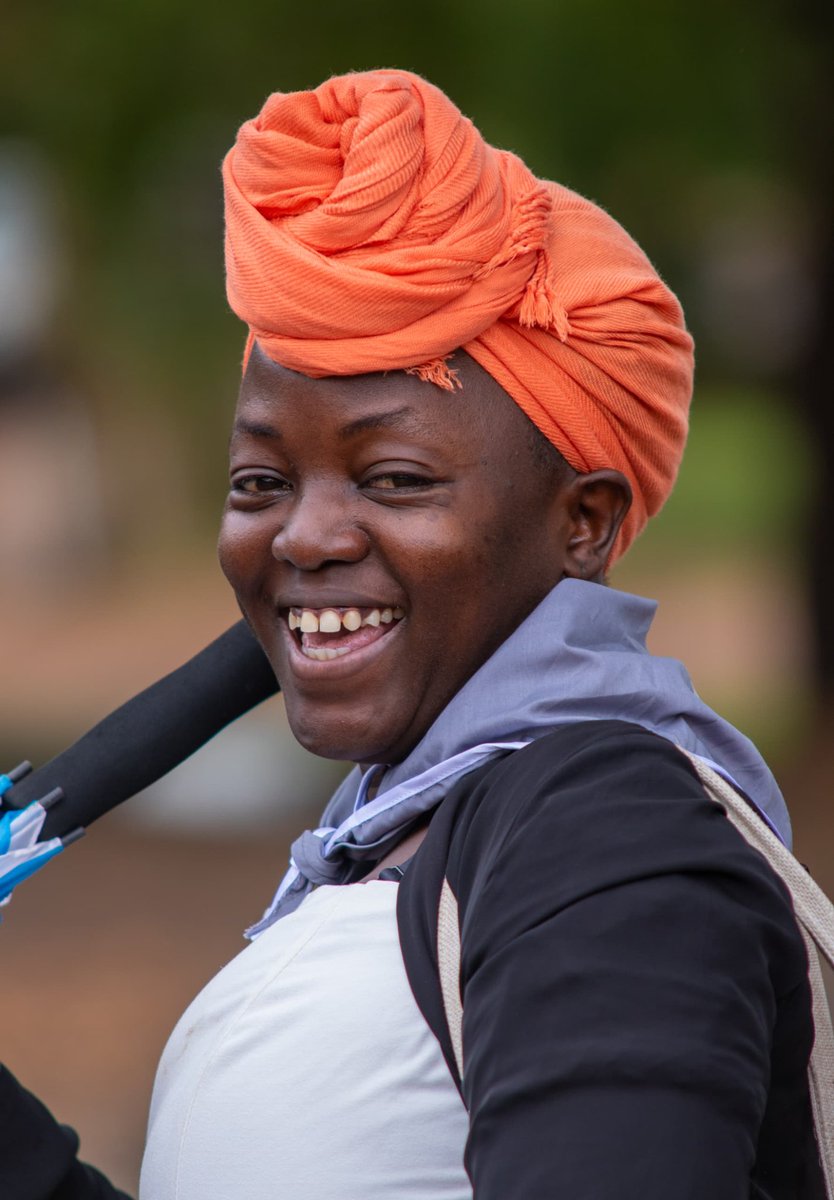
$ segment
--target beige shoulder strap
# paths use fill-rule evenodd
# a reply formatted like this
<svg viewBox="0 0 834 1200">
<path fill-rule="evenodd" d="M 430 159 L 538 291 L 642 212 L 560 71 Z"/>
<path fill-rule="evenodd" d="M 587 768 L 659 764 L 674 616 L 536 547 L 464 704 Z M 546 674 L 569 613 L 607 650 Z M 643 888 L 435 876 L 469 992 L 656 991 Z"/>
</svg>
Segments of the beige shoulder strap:
<svg viewBox="0 0 834 1200">
<path fill-rule="evenodd" d="M 807 947 L 812 996 L 815 1039 L 809 1066 L 809 1084 L 817 1141 L 824 1174 L 828 1200 L 834 1200 L 834 1030 L 820 966 L 820 954 L 834 968 L 834 906 L 800 863 L 743 798 L 719 774 L 696 757 L 683 751 L 694 767 L 708 795 L 723 807 L 728 818 L 752 846 L 762 854 L 790 891 L 797 920 Z"/>
<path fill-rule="evenodd" d="M 707 794 L 724 809 L 729 819 L 749 842 L 764 856 L 790 892 L 798 923 L 807 947 L 812 990 L 815 1040 L 809 1067 L 809 1084 L 817 1139 L 825 1180 L 828 1200 L 834 1200 L 834 1032 L 820 967 L 819 954 L 834 968 L 834 906 L 806 871 L 744 799 L 715 771 L 698 758 L 682 751 L 691 762 Z M 463 1011 L 460 989 L 460 933 L 457 901 L 448 882 L 444 879 L 438 908 L 438 967 L 444 1009 L 458 1071 L 463 1079 L 462 1019 Z"/>
<path fill-rule="evenodd" d="M 444 878 L 439 902 L 437 938 L 439 974 L 444 1010 L 459 1076 L 463 1078 L 462 1019 L 463 1015 L 460 987 L 460 940 L 458 904 L 447 879 Z"/>
</svg>

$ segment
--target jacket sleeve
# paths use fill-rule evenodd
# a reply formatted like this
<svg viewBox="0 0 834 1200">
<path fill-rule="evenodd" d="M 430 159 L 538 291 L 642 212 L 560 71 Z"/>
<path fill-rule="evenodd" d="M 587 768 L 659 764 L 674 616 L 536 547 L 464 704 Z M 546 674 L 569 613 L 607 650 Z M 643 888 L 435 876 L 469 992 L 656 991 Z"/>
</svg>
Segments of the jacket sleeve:
<svg viewBox="0 0 834 1200">
<path fill-rule="evenodd" d="M 23 1088 L 8 1069 L 0 1065 L 0 1196 L 5 1200 L 131 1200 L 126 1194 L 113 1186 L 98 1171 L 77 1160 L 78 1138 L 74 1131 L 58 1122 L 38 1099 Z"/>
<path fill-rule="evenodd" d="M 467 836 L 482 840 L 479 862 L 458 858 L 458 893 L 461 900 L 464 1091 L 471 1122 L 466 1157 L 476 1200 L 701 1200 L 747 1200 L 751 1179 L 771 1081 L 772 1051 L 780 1003 L 807 1012 L 807 961 L 786 895 L 768 867 L 705 796 L 692 770 L 670 743 L 624 724 L 582 736 L 567 755 L 552 755 L 543 741 L 504 764 L 476 818 L 488 835 L 470 827 Z M 790 1055 L 783 1122 L 799 1121 L 811 1033 L 807 1019 Z"/>
</svg>

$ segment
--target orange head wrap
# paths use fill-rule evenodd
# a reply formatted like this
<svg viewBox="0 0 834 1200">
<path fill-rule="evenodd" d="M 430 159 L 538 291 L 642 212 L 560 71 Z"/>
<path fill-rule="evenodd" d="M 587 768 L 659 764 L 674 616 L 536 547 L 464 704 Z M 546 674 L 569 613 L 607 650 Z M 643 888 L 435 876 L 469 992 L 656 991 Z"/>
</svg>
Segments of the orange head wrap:
<svg viewBox="0 0 834 1200">
<path fill-rule="evenodd" d="M 596 205 L 558 184 L 537 180 L 516 155 L 492 148 L 445 95 L 426 81 L 405 71 L 381 70 L 332 78 L 313 91 L 271 95 L 257 118 L 244 124 L 224 163 L 228 300 L 269 358 L 308 376 L 347 375 L 391 369 L 410 369 L 444 388 L 455 385 L 443 359 L 461 346 L 492 375 L 577 471 L 619 468 L 630 481 L 635 498 L 614 552 L 621 554 L 670 493 L 683 450 L 692 380 L 692 347 L 678 302 L 622 227 Z"/>
</svg>

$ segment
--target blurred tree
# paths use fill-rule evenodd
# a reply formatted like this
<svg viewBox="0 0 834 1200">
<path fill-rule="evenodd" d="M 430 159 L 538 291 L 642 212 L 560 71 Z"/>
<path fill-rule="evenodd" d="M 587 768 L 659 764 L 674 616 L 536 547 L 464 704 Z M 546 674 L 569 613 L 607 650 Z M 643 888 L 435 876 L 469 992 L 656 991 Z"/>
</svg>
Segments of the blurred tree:
<svg viewBox="0 0 834 1200">
<path fill-rule="evenodd" d="M 813 301 L 805 353 L 798 359 L 791 382 L 815 441 L 817 457 L 818 483 L 807 542 L 806 557 L 815 639 L 814 672 L 823 725 L 834 719 L 834 559 L 830 553 L 832 529 L 834 525 L 834 498 L 830 486 L 834 473 L 834 245 L 834 6 L 824 0 L 800 0 L 787 8 L 807 45 L 814 47 L 814 70 L 798 80 L 786 100 L 791 107 L 791 125 L 803 135 L 790 140 L 789 151 L 797 174 L 808 194 L 814 198 L 815 248 L 812 270 Z M 823 738 L 830 751 L 830 735 Z"/>
</svg>

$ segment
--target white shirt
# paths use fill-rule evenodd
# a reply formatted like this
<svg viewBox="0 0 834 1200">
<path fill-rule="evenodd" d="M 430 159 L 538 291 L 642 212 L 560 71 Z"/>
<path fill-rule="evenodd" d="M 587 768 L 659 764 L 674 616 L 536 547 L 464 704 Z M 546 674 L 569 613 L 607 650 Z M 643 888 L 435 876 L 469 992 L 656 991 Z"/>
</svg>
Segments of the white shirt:
<svg viewBox="0 0 834 1200">
<path fill-rule="evenodd" d="M 396 925 L 397 883 L 373 881 L 366 884 L 319 887 L 293 912 L 266 930 L 210 982 L 180 1019 L 162 1056 L 154 1088 L 139 1200 L 469 1200 L 472 1190 L 462 1165 L 468 1118 L 438 1045 L 416 1005 L 405 974 Z"/>
</svg>

